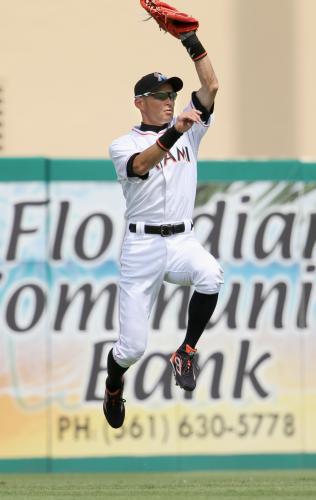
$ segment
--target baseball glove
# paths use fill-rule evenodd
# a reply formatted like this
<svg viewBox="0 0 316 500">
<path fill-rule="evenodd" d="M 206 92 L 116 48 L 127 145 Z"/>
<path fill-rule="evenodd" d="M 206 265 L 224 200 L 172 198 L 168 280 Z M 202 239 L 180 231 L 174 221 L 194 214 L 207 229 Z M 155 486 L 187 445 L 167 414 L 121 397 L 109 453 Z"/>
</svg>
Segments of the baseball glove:
<svg viewBox="0 0 316 500">
<path fill-rule="evenodd" d="M 175 8 L 162 1 L 156 0 L 139 0 L 142 6 L 158 24 L 161 29 L 180 39 L 188 32 L 195 32 L 198 28 L 199 24 L 198 20 L 184 13 L 180 12 Z"/>
</svg>

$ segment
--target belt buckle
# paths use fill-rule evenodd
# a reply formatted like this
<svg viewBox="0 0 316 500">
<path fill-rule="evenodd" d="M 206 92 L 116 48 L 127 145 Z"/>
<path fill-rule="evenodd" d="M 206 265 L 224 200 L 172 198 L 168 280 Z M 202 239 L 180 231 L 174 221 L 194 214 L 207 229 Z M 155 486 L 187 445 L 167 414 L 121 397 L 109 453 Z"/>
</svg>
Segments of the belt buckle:
<svg viewBox="0 0 316 500">
<path fill-rule="evenodd" d="M 173 233 L 172 228 L 172 224 L 164 224 L 160 226 L 160 235 L 163 237 L 171 236 Z"/>
</svg>

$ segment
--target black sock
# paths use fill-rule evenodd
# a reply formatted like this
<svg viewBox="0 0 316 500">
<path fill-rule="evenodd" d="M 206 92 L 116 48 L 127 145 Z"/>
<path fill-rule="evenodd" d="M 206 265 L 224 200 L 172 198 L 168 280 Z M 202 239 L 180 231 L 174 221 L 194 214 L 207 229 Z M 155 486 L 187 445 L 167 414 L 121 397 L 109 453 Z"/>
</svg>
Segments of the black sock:
<svg viewBox="0 0 316 500">
<path fill-rule="evenodd" d="M 114 392 L 122 387 L 122 375 L 126 372 L 128 368 L 124 368 L 119 365 L 114 359 L 113 354 L 113 349 L 111 349 L 108 355 L 107 363 L 107 367 L 108 375 L 106 381 L 106 387 L 110 392 Z"/>
<path fill-rule="evenodd" d="M 187 329 L 186 336 L 183 343 L 180 348 L 185 349 L 186 344 L 187 344 L 194 349 L 214 311 L 217 303 L 218 298 L 218 294 L 206 295 L 195 291 L 192 296 L 189 304 L 188 315 L 188 324 Z"/>
</svg>

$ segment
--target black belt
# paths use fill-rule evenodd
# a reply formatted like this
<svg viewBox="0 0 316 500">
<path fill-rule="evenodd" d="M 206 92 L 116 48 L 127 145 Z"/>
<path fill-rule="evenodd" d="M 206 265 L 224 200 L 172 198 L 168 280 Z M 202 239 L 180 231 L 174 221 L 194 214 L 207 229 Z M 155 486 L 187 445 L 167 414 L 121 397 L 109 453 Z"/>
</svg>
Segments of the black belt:
<svg viewBox="0 0 316 500">
<path fill-rule="evenodd" d="M 179 224 L 163 224 L 159 226 L 145 225 L 144 228 L 144 232 L 147 234 L 158 234 L 163 237 L 170 236 L 177 233 L 181 233 L 185 231 L 185 226 L 184 222 Z M 129 230 L 134 233 L 136 233 L 136 224 L 134 223 L 130 223 L 129 226 Z M 191 221 L 191 229 L 193 228 L 193 224 Z"/>
</svg>

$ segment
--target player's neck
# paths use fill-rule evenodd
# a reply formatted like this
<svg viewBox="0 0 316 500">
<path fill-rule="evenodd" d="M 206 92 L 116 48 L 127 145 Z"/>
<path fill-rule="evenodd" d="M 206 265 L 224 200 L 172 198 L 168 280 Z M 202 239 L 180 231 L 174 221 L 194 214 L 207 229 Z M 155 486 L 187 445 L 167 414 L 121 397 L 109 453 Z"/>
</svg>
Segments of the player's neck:
<svg viewBox="0 0 316 500">
<path fill-rule="evenodd" d="M 152 125 L 141 122 L 140 129 L 140 130 L 144 131 L 148 131 L 159 132 L 163 130 L 168 127 L 168 123 L 166 123 L 162 125 Z"/>
</svg>

